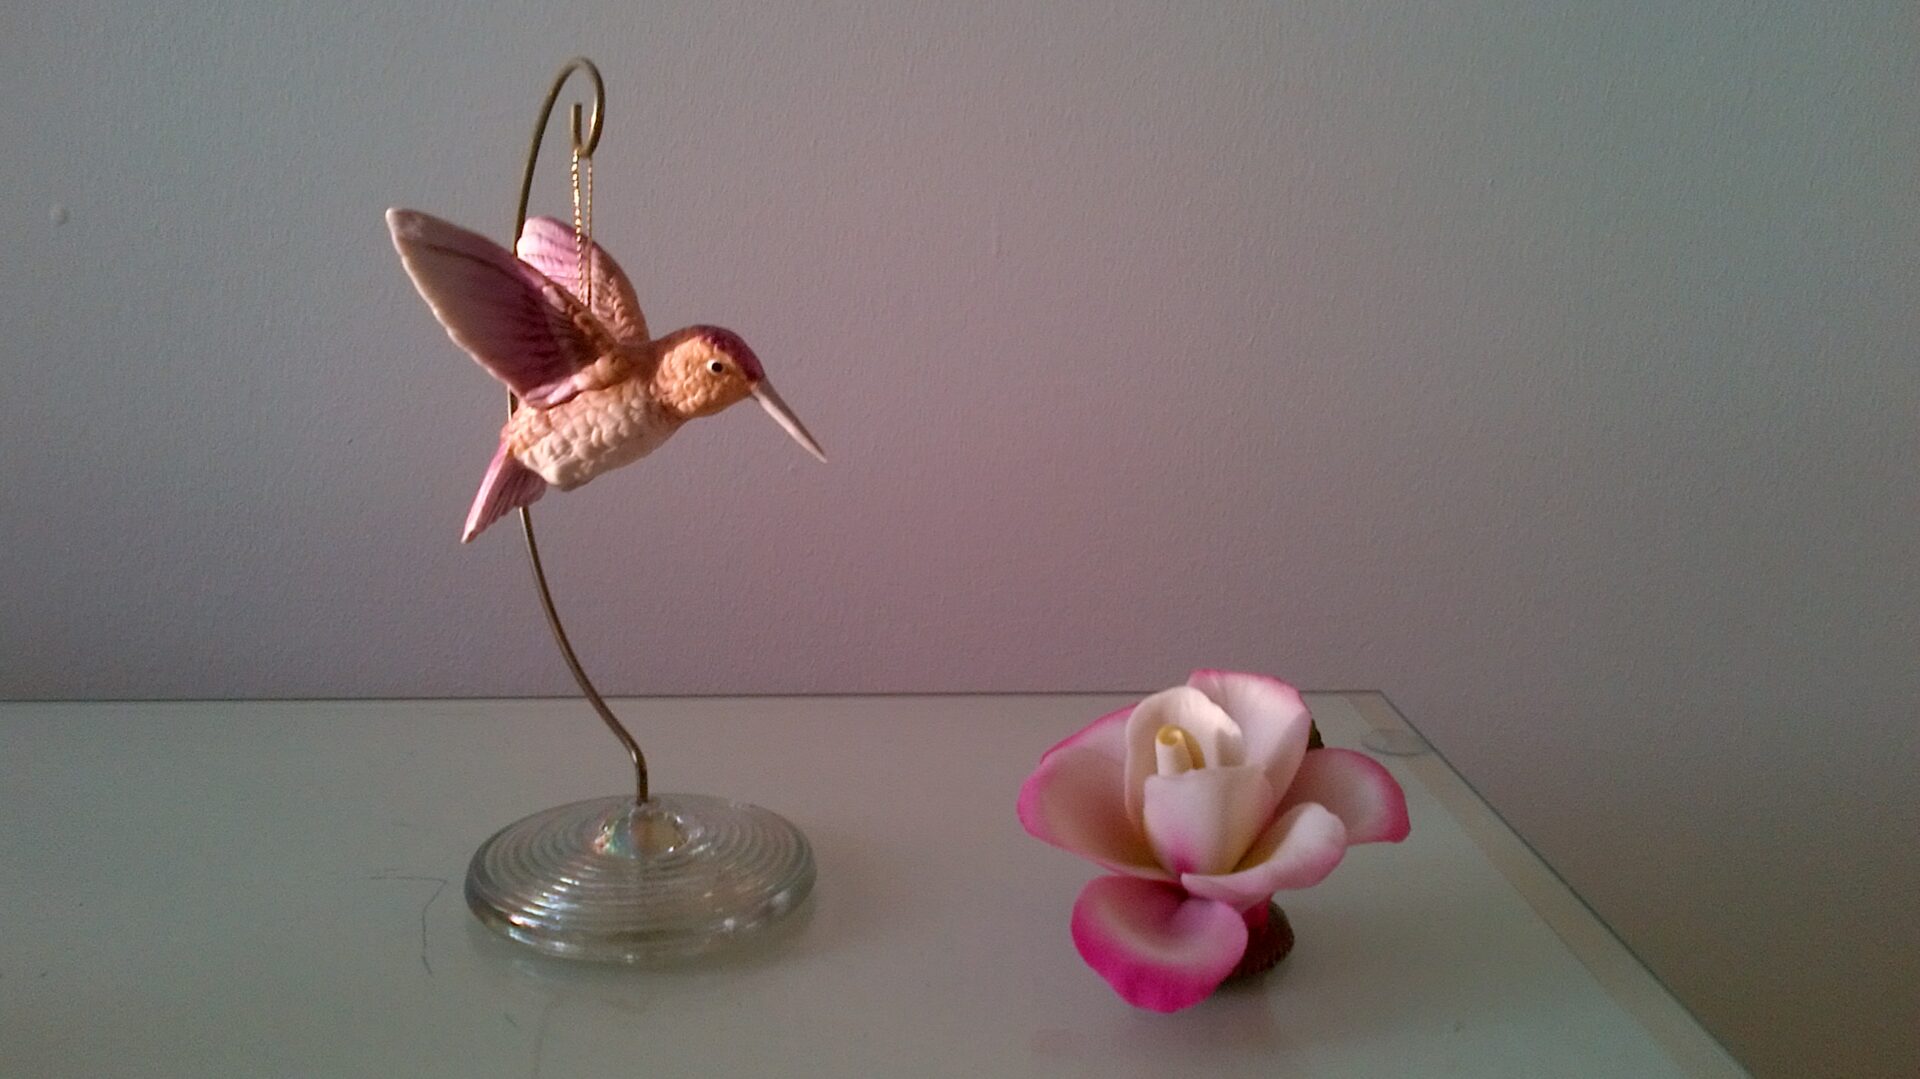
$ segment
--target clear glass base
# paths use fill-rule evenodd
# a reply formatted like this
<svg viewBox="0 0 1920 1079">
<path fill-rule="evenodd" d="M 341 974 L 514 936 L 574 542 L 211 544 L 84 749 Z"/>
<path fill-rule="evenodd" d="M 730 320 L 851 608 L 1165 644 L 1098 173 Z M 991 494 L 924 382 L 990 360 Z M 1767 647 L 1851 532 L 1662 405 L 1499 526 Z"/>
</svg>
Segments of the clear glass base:
<svg viewBox="0 0 1920 1079">
<path fill-rule="evenodd" d="M 739 944 L 779 921 L 809 894 L 816 876 L 806 837 L 786 819 L 759 807 L 711 796 L 663 793 L 636 807 L 632 796 L 615 796 L 554 807 L 511 824 L 483 843 L 470 861 L 465 888 L 468 905 L 483 925 L 550 956 L 635 963 L 664 963 L 691 958 Z"/>
</svg>

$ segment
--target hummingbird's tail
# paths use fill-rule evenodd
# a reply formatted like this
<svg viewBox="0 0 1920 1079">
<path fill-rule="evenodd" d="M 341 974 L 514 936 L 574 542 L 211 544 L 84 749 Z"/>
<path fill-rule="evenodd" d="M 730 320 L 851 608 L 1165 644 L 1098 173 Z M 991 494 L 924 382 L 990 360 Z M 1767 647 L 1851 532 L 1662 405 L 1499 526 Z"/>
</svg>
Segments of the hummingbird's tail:
<svg viewBox="0 0 1920 1079">
<path fill-rule="evenodd" d="M 504 440 L 496 453 L 484 477 L 466 520 L 461 542 L 469 542 L 493 523 L 512 510 L 529 505 L 543 496 L 548 486 L 546 481 L 511 455 Z"/>
</svg>

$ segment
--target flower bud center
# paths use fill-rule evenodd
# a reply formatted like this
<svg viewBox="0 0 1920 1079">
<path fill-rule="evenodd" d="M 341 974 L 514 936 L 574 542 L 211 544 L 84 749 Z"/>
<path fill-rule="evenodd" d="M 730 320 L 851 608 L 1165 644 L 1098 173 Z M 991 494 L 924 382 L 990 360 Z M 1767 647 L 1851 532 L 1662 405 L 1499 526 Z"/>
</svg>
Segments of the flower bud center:
<svg viewBox="0 0 1920 1079">
<path fill-rule="evenodd" d="M 1170 724 L 1161 727 L 1155 737 L 1156 770 L 1159 775 L 1176 775 L 1205 766 L 1204 754 L 1190 733 L 1175 725 Z"/>
</svg>

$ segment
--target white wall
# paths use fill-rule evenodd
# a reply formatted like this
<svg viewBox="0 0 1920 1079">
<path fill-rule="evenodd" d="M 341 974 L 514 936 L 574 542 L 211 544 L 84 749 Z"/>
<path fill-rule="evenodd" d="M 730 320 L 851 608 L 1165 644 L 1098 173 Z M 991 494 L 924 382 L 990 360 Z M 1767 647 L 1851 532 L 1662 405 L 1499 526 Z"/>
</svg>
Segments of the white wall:
<svg viewBox="0 0 1920 1079">
<path fill-rule="evenodd" d="M 1382 686 L 1739 1052 L 1763 1074 L 1910 1074 L 1920 1056 L 1916 937 L 1920 560 L 1916 21 L 1910 3 L 1263 3 L 415 4 L 41 3 L 0 14 L 0 349 L 8 410 L 0 429 L 0 696 L 496 695 L 566 692 L 510 528 L 463 549 L 453 540 L 500 421 L 502 394 L 446 341 L 400 273 L 379 214 L 400 203 L 503 234 L 536 101 L 561 59 L 588 50 L 611 80 L 597 230 L 634 273 L 657 327 L 718 320 L 743 331 L 835 458 L 819 468 L 747 408 L 690 429 L 649 462 L 541 506 L 556 587 L 591 668 L 620 693 L 1150 688 L 1202 663 L 1270 670 L 1312 687 Z M 535 207 L 564 206 L 564 156 L 554 140 Z"/>
</svg>

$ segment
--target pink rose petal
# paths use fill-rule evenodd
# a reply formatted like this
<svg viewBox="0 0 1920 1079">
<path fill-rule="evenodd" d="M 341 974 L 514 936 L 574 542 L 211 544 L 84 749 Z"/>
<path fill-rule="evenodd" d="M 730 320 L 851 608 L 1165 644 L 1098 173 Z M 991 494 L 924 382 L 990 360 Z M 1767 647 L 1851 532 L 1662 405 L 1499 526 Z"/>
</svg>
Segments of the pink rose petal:
<svg viewBox="0 0 1920 1079">
<path fill-rule="evenodd" d="M 1317 884 L 1337 866 L 1347 848 L 1345 828 L 1339 818 L 1319 803 L 1305 803 L 1281 813 L 1255 841 L 1235 872 L 1215 875 L 1188 873 L 1181 876 L 1181 884 L 1194 896 L 1219 900 L 1241 910 L 1267 900 L 1275 890 L 1302 888 Z"/>
<path fill-rule="evenodd" d="M 1150 775 L 1145 780 L 1143 813 L 1146 838 L 1159 864 L 1174 873 L 1218 874 L 1233 870 L 1272 817 L 1280 799 L 1260 769 L 1243 766 L 1198 769 L 1174 775 Z"/>
<path fill-rule="evenodd" d="M 1286 792 L 1306 751 L 1311 717 L 1297 690 L 1289 684 L 1264 675 L 1214 670 L 1195 670 L 1187 682 L 1230 715 L 1241 731 L 1246 763 L 1263 768 L 1275 790 Z"/>
<path fill-rule="evenodd" d="M 1410 824 L 1404 790 L 1378 761 L 1358 751 L 1336 748 L 1324 748 L 1307 753 L 1282 803 L 1284 809 L 1304 802 L 1323 805 L 1345 823 L 1347 843 L 1398 842 L 1409 836 Z"/>
<path fill-rule="evenodd" d="M 1160 880 L 1170 880 L 1172 876 L 1160 868 L 1145 839 L 1126 812 L 1122 794 L 1123 763 L 1096 745 L 1064 745 L 1049 752 L 1021 788 L 1017 804 L 1018 819 L 1034 837 L 1115 871 Z"/>
<path fill-rule="evenodd" d="M 1247 947 L 1248 927 L 1236 908 L 1210 900 L 1193 898 L 1173 884 L 1111 876 L 1094 879 L 1083 890 L 1072 911 L 1072 936 L 1080 955 L 1128 1004 L 1167 1013 L 1193 1005 L 1211 994 L 1237 964 Z"/>
</svg>

